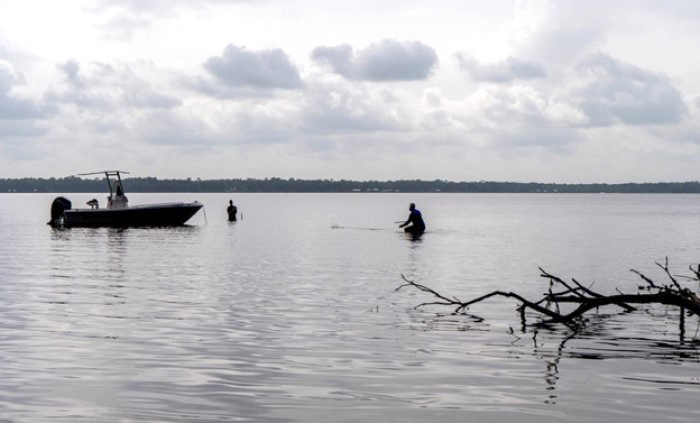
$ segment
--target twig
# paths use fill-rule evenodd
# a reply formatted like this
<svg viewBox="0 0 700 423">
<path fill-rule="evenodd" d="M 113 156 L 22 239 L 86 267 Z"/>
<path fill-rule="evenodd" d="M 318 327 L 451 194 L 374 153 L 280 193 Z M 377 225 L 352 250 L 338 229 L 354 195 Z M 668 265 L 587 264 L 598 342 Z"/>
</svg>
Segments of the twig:
<svg viewBox="0 0 700 423">
<path fill-rule="evenodd" d="M 656 265 L 663 269 L 676 288 L 679 290 L 677 291 L 682 291 L 682 288 L 676 279 L 671 273 L 668 266 L 668 257 L 666 257 L 665 260 L 665 264 L 663 265 L 657 262 L 656 261 Z"/>
<path fill-rule="evenodd" d="M 651 286 L 649 287 L 656 289 L 660 289 L 651 279 L 645 276 L 645 275 L 634 269 L 630 269 L 630 271 L 636 274 L 646 282 Z"/>
<path fill-rule="evenodd" d="M 407 282 L 394 290 L 397 291 L 407 286 L 412 286 L 422 291 L 427 292 L 437 297 L 443 301 L 441 302 L 425 303 L 417 305 L 415 308 L 421 307 L 425 305 L 459 305 L 462 303 L 458 300 L 448 298 L 440 294 L 432 289 L 428 287 L 414 282 L 408 279 L 402 274 L 401 275 L 402 279 Z"/>
</svg>

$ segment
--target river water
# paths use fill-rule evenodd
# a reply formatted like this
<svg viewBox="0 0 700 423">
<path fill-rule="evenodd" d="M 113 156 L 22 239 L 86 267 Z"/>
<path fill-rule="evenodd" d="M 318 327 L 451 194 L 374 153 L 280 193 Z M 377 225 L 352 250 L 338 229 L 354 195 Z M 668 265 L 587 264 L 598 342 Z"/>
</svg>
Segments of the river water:
<svg viewBox="0 0 700 423">
<path fill-rule="evenodd" d="M 459 421 L 493 422 L 614 421 L 622 422 L 697 421 L 696 404 L 700 389 L 698 318 L 689 318 L 681 328 L 677 310 L 656 304 L 626 315 L 611 307 L 590 314 L 585 328 L 576 332 L 562 326 L 540 329 L 522 323 L 513 301 L 499 298 L 473 306 L 466 314 L 454 315 L 449 307 L 413 307 L 434 300 L 428 294 L 400 286 L 402 276 L 464 300 L 498 289 L 514 291 L 536 300 L 549 286 L 539 275 L 539 267 L 564 278 L 575 278 L 604 293 L 635 292 L 640 279 L 628 270 L 632 267 L 663 282 L 663 275 L 653 263 L 668 258 L 675 273 L 689 275 L 688 266 L 700 263 L 700 195 L 436 194 L 357 194 L 129 194 L 131 204 L 198 200 L 206 206 L 185 227 L 138 229 L 53 229 L 46 225 L 53 194 L 0 194 L 0 421 L 181 422 L 228 421 L 295 422 L 394 422 Z M 398 231 L 394 222 L 406 218 L 412 200 L 423 211 L 429 231 L 418 241 Z M 243 220 L 229 224 L 224 213 L 230 197 L 238 207 Z M 82 205 L 96 194 L 70 194 L 73 205 Z"/>
</svg>

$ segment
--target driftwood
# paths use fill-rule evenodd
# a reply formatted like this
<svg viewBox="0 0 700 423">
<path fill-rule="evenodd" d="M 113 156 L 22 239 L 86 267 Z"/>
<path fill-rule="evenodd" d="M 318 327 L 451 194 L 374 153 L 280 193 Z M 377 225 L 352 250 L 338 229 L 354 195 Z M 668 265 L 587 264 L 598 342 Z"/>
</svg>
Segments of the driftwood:
<svg viewBox="0 0 700 423">
<path fill-rule="evenodd" d="M 415 308 L 431 305 L 453 306 L 455 314 L 464 312 L 471 306 L 495 296 L 512 298 L 521 303 L 518 307 L 524 322 L 526 309 L 532 310 L 544 318 L 541 324 L 558 323 L 570 324 L 580 322 L 582 315 L 587 312 L 605 306 L 616 306 L 627 312 L 635 311 L 633 304 L 663 304 L 679 307 L 682 326 L 686 314 L 700 316 L 700 297 L 689 288 L 681 285 L 680 280 L 684 282 L 700 283 L 700 265 L 696 268 L 690 267 L 691 276 L 678 276 L 671 274 L 667 257 L 665 263 L 656 263 L 668 280 L 667 284 L 658 283 L 634 269 L 630 270 L 642 279 L 643 284 L 638 286 L 638 293 L 626 294 L 617 290 L 618 294 L 612 295 L 604 295 L 596 292 L 573 279 L 569 283 L 539 268 L 540 276 L 549 280 L 549 290 L 537 301 L 531 301 L 516 293 L 496 290 L 485 295 L 466 301 L 462 301 L 456 297 L 445 296 L 430 288 L 412 281 L 401 275 L 405 283 L 398 287 L 396 291 L 406 287 L 413 287 L 433 295 L 438 300 L 419 304 Z M 567 312 L 561 310 L 563 304 L 573 305 L 573 309 Z"/>
</svg>

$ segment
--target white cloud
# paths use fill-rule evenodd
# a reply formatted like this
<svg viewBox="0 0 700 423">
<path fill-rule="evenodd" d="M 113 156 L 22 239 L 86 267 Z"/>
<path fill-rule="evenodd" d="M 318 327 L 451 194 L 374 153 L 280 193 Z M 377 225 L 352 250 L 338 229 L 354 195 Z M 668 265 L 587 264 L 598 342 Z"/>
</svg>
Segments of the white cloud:
<svg viewBox="0 0 700 423">
<path fill-rule="evenodd" d="M 48 131 L 48 126 L 45 120 L 55 111 L 49 106 L 39 103 L 24 93 L 22 88 L 27 84 L 22 75 L 15 71 L 12 65 L 8 62 L 0 61 L 0 144 L 5 147 L 15 142 L 24 142 L 28 139 L 44 136 Z M 5 150 L 12 158 L 16 152 L 21 151 L 23 156 L 30 155 L 24 149 Z"/>
<path fill-rule="evenodd" d="M 257 0 L 199 0 L 195 5 L 189 0 L 95 0 L 94 5 L 91 9 L 95 11 L 114 10 L 118 10 L 138 15 L 159 15 L 171 13 L 175 9 L 194 9 L 204 7 L 216 6 L 240 3 L 250 3 Z"/>
<path fill-rule="evenodd" d="M 26 120 L 14 120 L 0 119 L 0 144 L 16 142 L 16 141 L 28 138 L 34 138 L 43 136 L 48 132 L 48 128 L 45 122 Z"/>
<path fill-rule="evenodd" d="M 612 8 L 606 2 L 598 0 L 583 2 L 575 0 L 523 0 L 518 2 L 515 9 L 512 30 L 514 48 L 526 57 L 545 63 L 551 68 L 570 65 L 577 57 L 597 49 L 605 40 L 608 35 L 613 17 L 604 10 Z"/>
<path fill-rule="evenodd" d="M 250 89 L 257 90 L 280 89 L 297 89 L 302 87 L 303 83 L 296 67 L 291 61 L 288 55 L 282 49 L 275 49 L 255 51 L 229 44 L 224 50 L 221 56 L 210 57 L 204 64 L 204 68 L 216 79 L 214 84 L 206 80 L 200 81 L 200 86 L 206 93 L 215 94 L 218 84 L 227 91 L 242 93 Z"/>
<path fill-rule="evenodd" d="M 233 101 L 228 101 L 224 104 L 217 104 L 217 100 L 207 99 L 191 100 L 178 110 L 156 111 L 135 121 L 133 125 L 133 135 L 148 143 L 170 146 L 174 145 L 189 146 L 196 149 L 207 150 L 219 146 L 250 146 L 280 143 L 288 143 L 294 140 L 298 133 L 298 109 L 290 106 L 289 99 L 257 101 L 253 99 Z"/>
<path fill-rule="evenodd" d="M 468 54 L 461 53 L 456 55 L 460 68 L 471 76 L 476 81 L 499 83 L 509 83 L 516 80 L 536 79 L 545 78 L 547 74 L 546 68 L 543 64 L 538 62 L 509 57 L 499 62 L 490 64 L 482 64 Z"/>
<path fill-rule="evenodd" d="M 333 72 L 351 80 L 384 81 L 402 81 L 423 80 L 429 77 L 438 63 L 437 54 L 433 48 L 418 41 L 402 42 L 391 40 L 383 40 L 355 53 L 352 47 L 348 44 L 332 47 L 318 47 L 313 50 L 312 58 L 321 63 L 328 65 Z"/>
<path fill-rule="evenodd" d="M 100 63 L 92 63 L 87 67 L 89 71 L 84 72 L 83 68 L 76 60 L 69 60 L 64 63 L 57 65 L 57 69 L 64 75 L 64 83 L 58 85 L 50 91 L 49 98 L 59 105 L 72 104 L 84 109 L 97 110 L 112 110 L 127 111 L 137 109 L 166 109 L 180 106 L 180 100 L 170 94 L 164 94 L 166 88 L 157 89 L 166 76 L 148 62 L 137 62 L 129 64 L 112 65 Z"/>
<path fill-rule="evenodd" d="M 496 129 L 511 125 L 548 126 L 552 125 L 561 126 L 575 126 L 583 123 L 587 120 L 584 114 L 569 104 L 554 97 L 547 97 L 530 86 L 522 85 L 500 86 L 482 88 L 466 99 L 466 107 L 483 122 L 487 123 L 489 127 Z"/>
<path fill-rule="evenodd" d="M 180 14 L 205 13 L 212 8 L 250 2 L 256 0 L 199 0 L 195 2 L 187 0 L 93 0 L 91 5 L 83 8 L 88 12 L 96 16 L 100 23 L 96 28 L 100 33 L 108 39 L 119 39 L 129 41 L 133 40 L 137 33 L 143 33 L 149 31 L 154 25 L 167 19 L 176 19 Z"/>
<path fill-rule="evenodd" d="M 687 107 L 680 93 L 669 78 L 661 74 L 626 63 L 605 54 L 600 53 L 586 56 L 576 67 L 579 73 L 590 80 L 584 86 L 574 91 L 575 101 L 589 118 L 592 125 L 609 125 L 617 123 L 632 125 L 661 124 L 671 124 L 679 122 L 687 113 Z"/>
<path fill-rule="evenodd" d="M 302 117 L 305 131 L 311 133 L 342 134 L 348 132 L 371 132 L 406 130 L 405 105 L 398 101 L 389 90 L 383 87 L 374 87 L 363 85 L 357 86 L 341 82 L 321 82 L 310 86 L 305 93 L 305 101 Z"/>
</svg>

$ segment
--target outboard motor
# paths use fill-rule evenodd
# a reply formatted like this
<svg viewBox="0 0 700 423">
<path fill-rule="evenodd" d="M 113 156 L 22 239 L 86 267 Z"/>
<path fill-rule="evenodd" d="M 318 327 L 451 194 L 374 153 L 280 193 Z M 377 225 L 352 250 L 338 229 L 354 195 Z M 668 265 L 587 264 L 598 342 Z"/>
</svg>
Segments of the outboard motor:
<svg viewBox="0 0 700 423">
<path fill-rule="evenodd" d="M 70 210 L 73 204 L 67 199 L 63 197 L 58 197 L 54 199 L 51 208 L 51 220 L 47 224 L 54 226 L 60 225 L 61 218 L 62 218 L 65 210 Z"/>
</svg>

